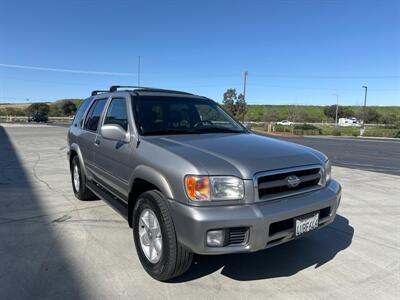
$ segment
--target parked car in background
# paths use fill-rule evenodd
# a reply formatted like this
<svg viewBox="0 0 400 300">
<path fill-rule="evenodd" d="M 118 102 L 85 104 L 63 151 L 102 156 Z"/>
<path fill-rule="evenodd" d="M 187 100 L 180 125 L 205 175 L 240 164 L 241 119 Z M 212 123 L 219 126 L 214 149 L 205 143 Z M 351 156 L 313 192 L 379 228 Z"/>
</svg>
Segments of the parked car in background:
<svg viewBox="0 0 400 300">
<path fill-rule="evenodd" d="M 45 123 L 49 122 L 48 121 L 48 116 L 46 114 L 40 113 L 35 113 L 30 117 L 28 118 L 28 122 Z"/>
<path fill-rule="evenodd" d="M 361 123 L 354 117 L 350 118 L 339 118 L 338 123 L 339 126 L 342 127 L 361 127 Z"/>
<path fill-rule="evenodd" d="M 293 125 L 293 122 L 291 122 L 287 120 L 283 120 L 276 123 L 278 125 L 289 126 Z"/>
<path fill-rule="evenodd" d="M 137 253 L 144 269 L 155 279 L 164 281 L 184 273 L 191 266 L 193 254 L 214 255 L 260 251 L 293 240 L 333 222 L 341 199 L 341 185 L 331 177 L 331 166 L 327 157 L 319 151 L 304 146 L 254 134 L 234 119 L 217 103 L 207 98 L 183 92 L 150 88 L 112 86 L 109 91 L 95 92 L 82 103 L 68 132 L 68 154 L 73 192 L 77 198 L 83 200 L 89 199 L 95 195 L 109 203 L 126 218 L 132 230 Z M 310 250 L 320 246 L 309 243 Z M 319 238 L 308 242 L 318 243 Z"/>
</svg>

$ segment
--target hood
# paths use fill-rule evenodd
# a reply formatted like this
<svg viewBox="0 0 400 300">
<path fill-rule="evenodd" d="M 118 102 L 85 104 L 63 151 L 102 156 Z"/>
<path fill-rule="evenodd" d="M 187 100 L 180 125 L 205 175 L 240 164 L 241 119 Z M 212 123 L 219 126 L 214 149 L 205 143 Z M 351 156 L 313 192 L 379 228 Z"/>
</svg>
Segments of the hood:
<svg viewBox="0 0 400 300">
<path fill-rule="evenodd" d="M 192 163 L 205 174 L 214 175 L 234 175 L 246 179 L 252 179 L 255 173 L 272 170 L 314 164 L 323 164 L 326 159 L 325 155 L 313 149 L 300 145 L 254 134 L 220 134 L 175 135 L 171 135 L 160 137 L 146 137 L 147 141 L 175 154 Z"/>
</svg>

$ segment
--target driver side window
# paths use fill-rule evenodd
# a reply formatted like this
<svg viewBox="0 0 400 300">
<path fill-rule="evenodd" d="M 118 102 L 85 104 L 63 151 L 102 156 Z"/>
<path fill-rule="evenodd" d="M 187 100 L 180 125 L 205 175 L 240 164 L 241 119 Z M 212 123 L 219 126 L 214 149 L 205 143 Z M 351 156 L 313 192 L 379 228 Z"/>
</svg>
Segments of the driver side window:
<svg viewBox="0 0 400 300">
<path fill-rule="evenodd" d="M 124 98 L 113 98 L 109 106 L 107 113 L 105 117 L 104 124 L 113 124 L 118 125 L 126 131 L 128 131 L 128 122 L 127 113 L 126 102 Z"/>
</svg>

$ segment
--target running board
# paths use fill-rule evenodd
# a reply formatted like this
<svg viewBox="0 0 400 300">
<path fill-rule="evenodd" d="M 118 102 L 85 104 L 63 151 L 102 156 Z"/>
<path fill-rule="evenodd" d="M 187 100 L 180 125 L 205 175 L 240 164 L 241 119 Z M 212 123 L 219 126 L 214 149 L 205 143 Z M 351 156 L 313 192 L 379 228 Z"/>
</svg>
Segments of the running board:
<svg viewBox="0 0 400 300">
<path fill-rule="evenodd" d="M 96 183 L 92 181 L 88 182 L 87 183 L 87 187 L 98 197 L 106 202 L 118 213 L 127 220 L 128 220 L 128 204 L 126 203 L 122 200 L 112 194 L 107 190 L 103 187 Z"/>
</svg>

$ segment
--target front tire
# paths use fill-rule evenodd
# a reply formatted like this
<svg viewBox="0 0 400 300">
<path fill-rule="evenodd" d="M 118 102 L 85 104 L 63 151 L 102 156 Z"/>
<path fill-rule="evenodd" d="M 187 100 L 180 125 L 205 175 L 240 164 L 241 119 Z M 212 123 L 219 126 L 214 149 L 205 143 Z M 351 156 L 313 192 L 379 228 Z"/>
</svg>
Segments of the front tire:
<svg viewBox="0 0 400 300">
<path fill-rule="evenodd" d="M 158 190 L 152 190 L 141 194 L 134 208 L 133 215 L 133 235 L 136 248 L 141 264 L 150 276 L 160 281 L 165 281 L 178 276 L 187 271 L 192 262 L 193 254 L 177 242 L 176 234 L 172 219 L 164 196 Z"/>
<path fill-rule="evenodd" d="M 79 199 L 80 200 L 89 200 L 94 199 L 94 194 L 87 188 L 86 184 L 87 180 L 85 175 L 81 167 L 80 161 L 78 156 L 75 156 L 72 161 L 70 166 L 71 176 L 72 185 L 75 197 Z"/>
</svg>

